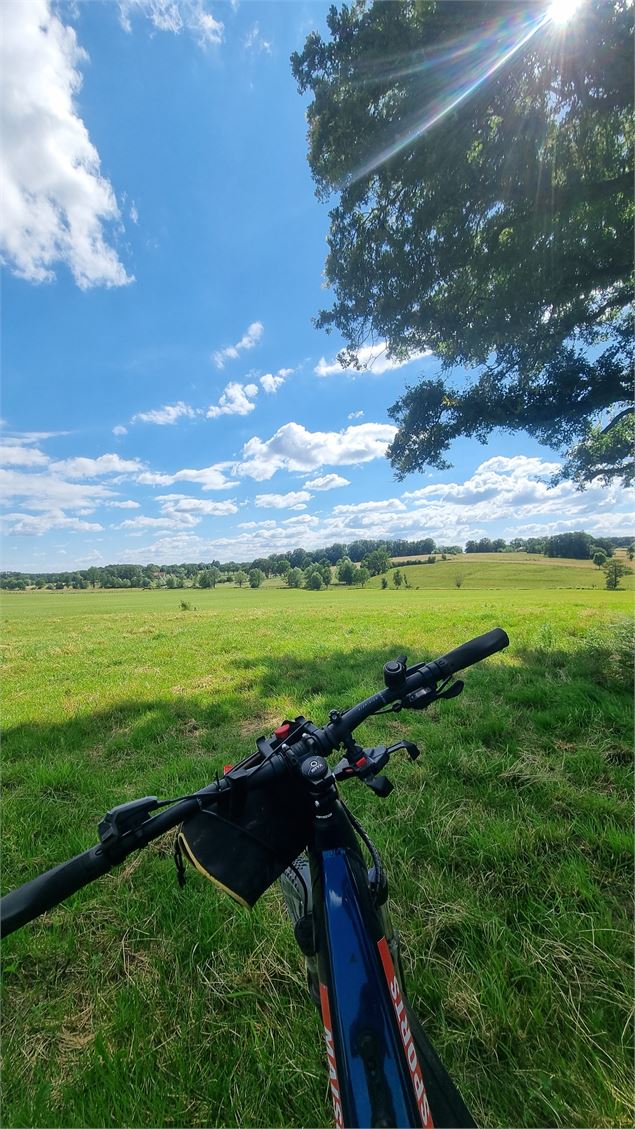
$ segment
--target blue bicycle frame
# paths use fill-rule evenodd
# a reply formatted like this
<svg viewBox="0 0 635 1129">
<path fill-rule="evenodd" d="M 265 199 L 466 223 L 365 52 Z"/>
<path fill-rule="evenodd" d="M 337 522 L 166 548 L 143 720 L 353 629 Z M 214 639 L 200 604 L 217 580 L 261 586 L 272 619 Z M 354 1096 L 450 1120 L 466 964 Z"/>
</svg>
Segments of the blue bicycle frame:
<svg viewBox="0 0 635 1129">
<path fill-rule="evenodd" d="M 376 905 L 370 890 L 368 872 L 345 808 L 336 800 L 328 830 L 317 825 L 314 843 L 309 852 L 313 902 L 312 911 L 322 1017 L 335 1122 L 338 1127 L 375 1126 L 474 1127 L 474 1121 L 408 1005 L 399 969 L 399 959 L 385 907 Z"/>
</svg>

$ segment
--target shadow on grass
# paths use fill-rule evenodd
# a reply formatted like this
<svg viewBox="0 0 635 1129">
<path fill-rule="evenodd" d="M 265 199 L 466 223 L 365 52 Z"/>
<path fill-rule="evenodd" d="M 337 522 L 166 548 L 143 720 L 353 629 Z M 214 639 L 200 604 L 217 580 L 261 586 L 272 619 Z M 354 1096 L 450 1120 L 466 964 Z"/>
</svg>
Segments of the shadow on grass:
<svg viewBox="0 0 635 1129">
<path fill-rule="evenodd" d="M 18 762 L 34 758 L 42 764 L 56 756 L 101 754 L 107 758 L 146 752 L 154 745 L 160 754 L 170 742 L 196 745 L 200 753 L 221 754 L 228 740 L 235 751 L 252 719 L 254 733 L 260 720 L 272 719 L 271 706 L 283 696 L 298 714 L 307 710 L 307 698 L 316 715 L 312 720 L 324 725 L 330 708 L 345 708 L 383 687 L 383 664 L 404 650 L 396 638 L 380 649 L 331 650 L 328 655 L 298 657 L 291 649 L 284 655 L 261 654 L 257 657 L 228 657 L 222 663 L 242 675 L 242 684 L 218 697 L 211 690 L 208 702 L 182 694 L 143 700 L 124 700 L 105 710 L 78 714 L 58 722 L 24 722 L 3 731 L 3 784 L 9 791 L 19 783 Z M 504 653 L 512 662 L 485 661 L 465 672 L 465 700 L 475 690 L 481 704 L 490 698 L 493 710 L 502 697 L 526 710 L 566 698 L 583 696 L 590 705 L 624 703 L 632 682 L 629 638 L 605 634 L 574 652 L 547 648 L 525 649 L 512 646 Z M 429 661 L 437 656 L 423 653 L 410 656 L 410 661 Z"/>
<path fill-rule="evenodd" d="M 237 675 L 235 688 L 209 700 L 183 694 L 140 701 L 123 701 L 106 710 L 76 715 L 60 722 L 26 722 L 5 731 L 2 775 L 5 794 L 5 843 L 12 840 L 15 846 L 8 854 L 21 873 L 17 844 L 22 839 L 24 854 L 39 857 L 37 846 L 45 835 L 52 843 L 74 819 L 92 826 L 106 808 L 139 795 L 178 796 L 205 786 L 226 763 L 235 763 L 253 750 L 255 736 L 272 732 L 284 712 L 309 716 L 318 724 L 324 724 L 331 708 L 346 708 L 383 686 L 383 663 L 400 652 L 399 642 L 391 638 L 382 649 L 332 650 L 328 655 L 308 656 L 263 654 L 255 658 L 228 657 L 223 664 Z M 485 662 L 467 671 L 465 692 L 461 700 L 434 708 L 421 725 L 421 715 L 398 715 L 415 740 L 428 741 L 438 775 L 458 775 L 465 785 L 480 788 L 486 774 L 491 780 L 510 769 L 514 757 L 530 746 L 542 757 L 551 750 L 580 762 L 570 769 L 575 777 L 621 793 L 624 781 L 610 772 L 611 765 L 628 770 L 631 723 L 631 702 L 622 650 L 608 634 L 577 651 L 509 648 L 509 661 Z M 577 752 L 594 729 L 610 765 L 582 764 Z M 520 786 L 526 783 L 527 771 L 522 768 Z M 533 788 L 540 783 L 532 767 Z M 478 754 L 486 750 L 486 764 Z"/>
</svg>

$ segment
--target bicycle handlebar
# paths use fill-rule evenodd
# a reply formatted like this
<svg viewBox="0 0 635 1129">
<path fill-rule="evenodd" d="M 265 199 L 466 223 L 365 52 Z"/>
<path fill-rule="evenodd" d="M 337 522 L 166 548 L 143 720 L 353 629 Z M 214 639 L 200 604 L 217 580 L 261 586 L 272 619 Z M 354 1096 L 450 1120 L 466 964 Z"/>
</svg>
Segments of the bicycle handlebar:
<svg viewBox="0 0 635 1129">
<path fill-rule="evenodd" d="M 210 801 L 215 795 L 232 787 L 231 775 L 147 818 L 120 836 L 112 847 L 103 842 L 40 875 L 3 897 L 0 902 L 0 936 L 5 937 L 110 870 L 131 853 L 179 824 Z M 432 662 L 409 668 L 399 688 L 386 688 L 340 714 L 322 729 L 313 729 L 312 738 L 326 755 L 333 751 L 352 731 L 372 714 L 418 690 L 432 687 L 454 674 L 505 648 L 510 643 L 507 634 L 501 628 L 496 628 L 456 648 Z M 290 762 L 284 754 L 274 754 L 270 759 L 254 766 L 233 770 L 234 779 L 253 787 L 259 787 L 290 770 Z M 310 751 L 302 737 L 297 744 L 306 753 Z"/>
<path fill-rule="evenodd" d="M 336 745 L 345 732 L 349 733 L 373 713 L 417 690 L 429 688 L 458 672 L 492 655 L 508 646 L 509 639 L 504 629 L 497 628 L 478 636 L 431 662 L 410 667 L 405 673 L 405 682 L 396 689 L 386 689 L 375 694 L 344 712 L 339 720 L 322 731 L 330 736 Z"/>
<path fill-rule="evenodd" d="M 440 668 L 444 678 L 456 673 L 494 654 L 508 646 L 509 640 L 506 632 L 500 628 L 495 628 L 484 634 L 476 637 L 469 641 L 450 651 L 430 665 Z"/>
<path fill-rule="evenodd" d="M 99 844 L 34 878 L 2 898 L 1 936 L 5 937 L 33 919 L 50 909 L 95 879 L 104 875 L 112 868 L 113 864 L 107 857 Z"/>
<path fill-rule="evenodd" d="M 25 924 L 49 910 L 94 880 L 106 874 L 135 850 L 147 845 L 150 841 L 176 826 L 201 807 L 204 799 L 217 791 L 217 785 L 212 785 L 195 795 L 181 801 L 172 807 L 153 816 L 128 836 L 123 836 L 116 853 L 108 853 L 103 843 L 96 844 L 87 850 L 41 874 L 0 899 L 0 937 L 4 938 Z"/>
</svg>

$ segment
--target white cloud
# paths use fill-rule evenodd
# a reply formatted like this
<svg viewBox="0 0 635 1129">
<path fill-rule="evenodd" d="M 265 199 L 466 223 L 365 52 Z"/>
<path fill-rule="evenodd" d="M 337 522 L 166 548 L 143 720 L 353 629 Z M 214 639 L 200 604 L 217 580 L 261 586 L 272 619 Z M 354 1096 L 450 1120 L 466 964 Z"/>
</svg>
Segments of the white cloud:
<svg viewBox="0 0 635 1129">
<path fill-rule="evenodd" d="M 349 427 L 339 432 L 311 432 L 293 421 L 284 425 L 266 442 L 254 436 L 243 446 L 242 459 L 236 471 L 260 481 L 270 479 L 280 468 L 299 472 L 315 470 L 324 465 L 343 465 L 367 462 L 384 455 L 397 430 L 393 425 L 369 423 Z"/>
<path fill-rule="evenodd" d="M 245 50 L 255 53 L 264 53 L 271 54 L 272 43 L 263 36 L 257 21 L 250 30 L 244 41 Z"/>
<path fill-rule="evenodd" d="M 203 5 L 200 5 L 200 11 L 196 21 L 196 27 L 199 43 L 204 45 L 218 43 L 222 40 L 223 24 L 215 19 L 210 12 L 204 10 Z"/>
<path fill-rule="evenodd" d="M 381 501 L 366 501 L 354 504 L 341 505 L 335 506 L 332 512 L 335 515 L 351 514 L 374 513 L 383 513 L 384 511 L 399 512 L 405 511 L 407 507 L 398 499 L 388 499 Z"/>
<path fill-rule="evenodd" d="M 223 517 L 236 513 L 238 508 L 233 501 L 213 502 L 178 494 L 170 494 L 157 497 L 162 513 L 157 517 L 143 515 L 124 521 L 114 529 L 132 531 L 133 536 L 150 529 L 191 529 L 198 525 L 205 516 Z"/>
<path fill-rule="evenodd" d="M 123 509 L 134 509 L 141 508 L 139 503 L 130 499 L 125 501 L 113 501 L 108 503 L 108 507 Z"/>
<path fill-rule="evenodd" d="M 237 481 L 228 479 L 224 473 L 228 466 L 228 463 L 218 463 L 205 468 L 195 469 L 184 468 L 172 474 L 158 472 L 144 471 L 137 478 L 137 482 L 142 485 L 154 485 L 167 486 L 181 481 L 197 483 L 204 490 L 223 490 L 237 486 Z"/>
<path fill-rule="evenodd" d="M 414 506 L 404 517 L 403 530 L 418 525 L 432 535 L 439 535 L 445 540 L 461 540 L 488 532 L 492 522 L 514 521 L 514 536 L 534 526 L 536 516 L 543 516 L 542 531 L 555 519 L 561 529 L 585 528 L 593 531 L 597 522 L 606 520 L 606 527 L 614 532 L 629 518 L 620 510 L 635 494 L 634 490 L 625 490 L 616 484 L 606 487 L 592 486 L 583 492 L 577 491 L 572 483 L 564 482 L 552 487 L 549 480 L 559 468 L 558 463 L 527 456 L 497 457 L 482 462 L 465 482 L 434 483 L 402 495 Z"/>
<path fill-rule="evenodd" d="M 39 432 L 29 431 L 27 432 L 13 432 L 6 437 L 6 441 L 12 443 L 31 444 L 35 444 L 53 437 L 64 436 L 71 434 L 67 431 Z M 0 427 L 6 427 L 6 423 L 0 420 Z"/>
<path fill-rule="evenodd" d="M 66 264 L 80 288 L 123 285 L 131 281 L 109 241 L 108 226 L 120 225 L 120 213 L 111 184 L 100 172 L 100 159 L 73 101 L 82 83 L 79 67 L 88 57 L 79 46 L 74 28 L 64 25 L 46 0 L 30 0 L 3 4 L 3 27 L 0 39 L 0 96 L 3 106 L 3 160 L 2 211 L 0 215 L 0 246 L 4 260 L 17 275 L 34 283 L 53 280 L 57 264 Z"/>
<path fill-rule="evenodd" d="M 632 512 L 628 514 L 617 514 L 612 510 L 607 513 L 595 513 L 584 517 L 584 531 L 600 536 L 605 535 L 619 535 L 629 536 L 635 529 L 635 517 Z M 509 525 L 502 534 L 505 538 L 540 536 L 550 536 L 557 533 L 573 531 L 571 519 L 549 522 L 527 523 L 520 526 Z"/>
<path fill-rule="evenodd" d="M 348 413 L 348 419 L 351 420 L 362 418 L 365 414 L 363 410 L 359 410 Z"/>
<path fill-rule="evenodd" d="M 473 476 L 463 483 L 439 483 L 427 485 L 417 490 L 403 493 L 405 498 L 423 501 L 437 497 L 456 505 L 471 506 L 496 500 L 498 505 L 513 504 L 518 506 L 543 502 L 549 505 L 558 505 L 565 496 L 573 495 L 573 500 L 581 500 L 582 495 L 568 484 L 564 483 L 557 487 L 549 487 L 549 480 L 560 468 L 559 462 L 548 462 L 535 457 L 519 456 L 509 458 L 496 456 L 480 464 Z"/>
<path fill-rule="evenodd" d="M 117 530 L 129 529 L 134 530 L 141 530 L 155 528 L 190 528 L 199 525 L 201 518 L 191 514 L 170 512 L 158 517 L 145 516 L 141 515 L 135 518 L 126 520 L 113 528 Z"/>
<path fill-rule="evenodd" d="M 237 505 L 232 501 L 213 502 L 208 500 L 195 498 L 179 494 L 159 495 L 157 499 L 161 504 L 162 511 L 167 514 L 188 513 L 203 515 L 224 516 L 236 513 L 238 509 Z"/>
<path fill-rule="evenodd" d="M 272 394 L 276 392 L 278 388 L 284 384 L 284 378 L 271 374 L 264 374 L 260 379 L 260 383 L 266 393 Z"/>
<path fill-rule="evenodd" d="M 341 353 L 332 361 L 328 361 L 322 356 L 313 371 L 321 378 L 345 373 L 353 374 L 359 369 L 370 372 L 375 375 L 381 375 L 386 372 L 395 370 L 431 355 L 429 350 L 413 354 L 404 359 L 390 358 L 387 353 L 387 342 L 380 341 L 373 345 L 363 347 L 355 352 L 357 364 L 347 367 L 340 362 Z"/>
<path fill-rule="evenodd" d="M 137 459 L 123 459 L 118 454 L 109 453 L 95 458 L 76 457 L 51 463 L 49 468 L 51 472 L 73 479 L 94 478 L 102 475 L 136 473 L 142 470 L 143 464 Z"/>
<path fill-rule="evenodd" d="M 122 436 L 127 434 L 127 428 L 122 425 L 116 425 L 112 430 L 113 435 L 118 436 Z"/>
<path fill-rule="evenodd" d="M 306 488 L 321 491 L 327 491 L 332 489 L 350 485 L 350 481 L 335 473 L 331 473 L 311 479 L 305 483 Z"/>
<path fill-rule="evenodd" d="M 260 377 L 260 383 L 266 393 L 271 394 L 276 392 L 285 382 L 285 378 L 293 373 L 293 368 L 282 368 L 275 374 L 267 373 Z"/>
<path fill-rule="evenodd" d="M 83 569 L 91 565 L 101 565 L 107 563 L 102 553 L 95 549 L 92 549 L 91 551 L 81 556 L 78 556 L 75 562 L 76 566 Z M 102 541 L 104 538 L 98 538 L 97 541 Z M 91 542 L 84 542 L 87 544 Z"/>
<path fill-rule="evenodd" d="M 0 494 L 7 503 L 20 499 L 26 508 L 38 511 L 59 510 L 70 510 L 82 513 L 91 513 L 102 501 L 116 498 L 116 494 L 104 485 L 69 482 L 58 476 L 51 473 L 27 473 L 14 470 L 0 470 Z"/>
<path fill-rule="evenodd" d="M 17 440 L 7 438 L 0 446 L 0 465 L 6 466 L 45 467 L 50 461 L 47 455 L 35 447 L 26 445 Z"/>
<path fill-rule="evenodd" d="M 207 414 L 207 418 L 216 418 L 222 415 L 245 415 L 254 410 L 255 405 L 253 401 L 258 392 L 258 387 L 254 384 L 243 385 L 237 382 L 230 382 L 226 386 L 219 399 L 218 405 L 210 405 Z"/>
<path fill-rule="evenodd" d="M 284 519 L 281 525 L 289 527 L 293 527 L 293 529 L 302 531 L 311 527 L 319 525 L 319 519 L 312 515 L 304 515 Z"/>
<path fill-rule="evenodd" d="M 213 16 L 205 0 L 119 0 L 119 13 L 121 25 L 128 32 L 132 31 L 131 17 L 137 15 L 147 17 L 157 30 L 179 34 L 184 31 L 191 33 L 201 47 L 219 45 L 223 39 L 224 24 Z"/>
<path fill-rule="evenodd" d="M 185 561 L 200 560 L 207 556 L 212 556 L 213 552 L 208 546 L 212 543 L 191 532 L 176 531 L 164 536 L 159 536 L 154 542 L 135 548 L 126 547 L 126 559 L 130 561 L 164 563 L 172 563 L 176 560 Z"/>
<path fill-rule="evenodd" d="M 141 422 L 151 423 L 159 425 L 171 425 L 176 423 L 178 419 L 185 417 L 188 418 L 193 418 L 198 414 L 200 414 L 200 410 L 196 410 L 182 401 L 177 402 L 177 403 L 166 405 L 161 408 L 137 413 L 131 419 L 130 423 Z"/>
<path fill-rule="evenodd" d="M 256 507 L 261 508 L 277 508 L 282 509 L 297 508 L 311 499 L 312 495 L 307 491 L 300 491 L 283 494 L 269 493 L 256 495 L 255 500 Z"/>
<path fill-rule="evenodd" d="M 40 514 L 10 513 L 3 516 L 2 520 L 8 526 L 8 532 L 17 535 L 34 535 L 39 536 L 48 532 L 53 529 L 65 529 L 70 531 L 93 532 L 103 531 L 103 526 L 95 522 L 88 522 L 75 518 L 70 518 L 61 510 L 53 510 Z"/>
<path fill-rule="evenodd" d="M 228 346 L 213 353 L 212 358 L 216 367 L 222 369 L 226 360 L 232 360 L 237 358 L 241 352 L 254 348 L 261 338 L 264 330 L 264 326 L 261 322 L 257 321 L 250 324 L 248 328 L 239 341 L 234 345 Z"/>
<path fill-rule="evenodd" d="M 461 543 L 484 534 L 510 536 L 553 532 L 565 529 L 582 528 L 599 533 L 633 528 L 633 517 L 622 512 L 635 492 L 599 487 L 580 493 L 570 483 L 552 487 L 548 483 L 556 463 L 519 456 L 507 459 L 499 457 L 485 461 L 463 482 L 431 484 L 432 490 L 405 493 L 402 497 L 384 500 L 363 500 L 354 504 L 337 506 L 323 518 L 310 515 L 294 516 L 278 523 L 245 522 L 240 525 L 240 533 L 214 542 L 209 551 L 220 559 L 244 559 L 302 545 L 308 548 L 318 548 L 337 541 L 346 542 L 362 537 L 370 538 L 431 536 L 443 543 Z M 506 521 L 514 524 L 501 534 L 501 524 Z"/>
</svg>

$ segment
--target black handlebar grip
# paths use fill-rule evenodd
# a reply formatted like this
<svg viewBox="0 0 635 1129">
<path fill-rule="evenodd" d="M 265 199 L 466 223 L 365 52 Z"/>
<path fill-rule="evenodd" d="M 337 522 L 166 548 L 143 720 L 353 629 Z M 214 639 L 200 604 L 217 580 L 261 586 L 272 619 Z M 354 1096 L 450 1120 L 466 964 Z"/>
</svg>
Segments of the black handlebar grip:
<svg viewBox="0 0 635 1129">
<path fill-rule="evenodd" d="M 460 671 L 486 658 L 503 649 L 509 645 L 509 639 L 506 632 L 500 628 L 496 628 L 463 644 L 437 659 L 434 665 L 438 666 L 445 677 Z"/>
<path fill-rule="evenodd" d="M 109 871 L 113 865 L 103 851 L 102 847 L 98 845 L 51 869 L 4 896 L 0 901 L 0 936 L 5 937 L 65 899 L 73 893 Z"/>
</svg>

